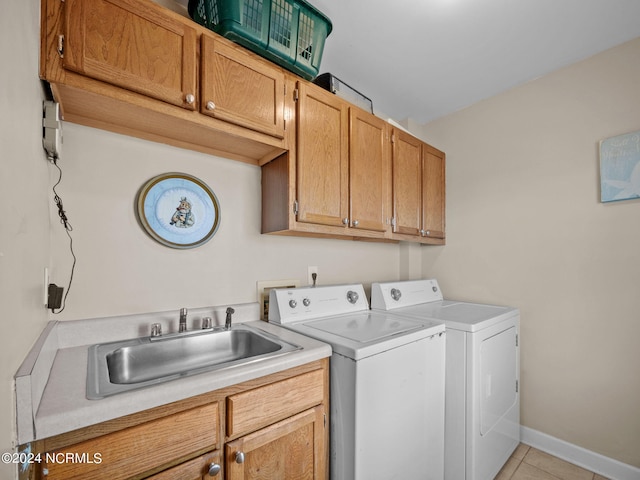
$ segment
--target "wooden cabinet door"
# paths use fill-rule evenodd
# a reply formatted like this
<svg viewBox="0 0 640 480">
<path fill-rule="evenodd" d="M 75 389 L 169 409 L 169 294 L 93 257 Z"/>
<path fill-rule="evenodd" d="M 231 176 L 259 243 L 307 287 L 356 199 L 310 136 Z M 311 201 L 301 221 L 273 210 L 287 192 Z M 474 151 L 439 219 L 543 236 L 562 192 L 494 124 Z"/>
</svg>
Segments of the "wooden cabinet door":
<svg viewBox="0 0 640 480">
<path fill-rule="evenodd" d="M 445 157 L 441 154 L 432 152 L 424 145 L 423 160 L 423 212 L 422 227 L 425 237 L 445 239 Z"/>
<path fill-rule="evenodd" d="M 202 34 L 202 60 L 201 113 L 279 138 L 284 138 L 284 102 L 285 76 L 281 69 L 251 54 L 217 41 L 211 36 Z"/>
<path fill-rule="evenodd" d="M 60 45 L 64 51 L 63 64 L 65 68 L 99 80 L 192 110 L 196 108 L 197 89 L 196 78 L 197 41 L 195 29 L 164 14 L 156 8 L 150 8 L 144 0 L 65 0 L 66 31 Z"/>
<path fill-rule="evenodd" d="M 348 166 L 348 104 L 335 95 L 319 88 L 298 82 L 297 117 L 297 183 L 298 221 L 333 226 L 346 226 L 348 222 L 349 171 Z"/>
<path fill-rule="evenodd" d="M 166 470 L 147 478 L 147 480 L 222 480 L 224 477 L 221 464 L 220 452 L 217 451 L 206 454 Z"/>
<path fill-rule="evenodd" d="M 422 142 L 414 137 L 400 130 L 394 130 L 392 163 L 393 191 L 393 232 L 403 234 L 419 236 L 421 227 L 422 213 Z"/>
<path fill-rule="evenodd" d="M 324 407 L 318 406 L 229 443 L 225 446 L 225 469 L 228 480 L 286 479 L 305 480 L 324 480 L 326 476 L 324 433 Z"/>
<path fill-rule="evenodd" d="M 350 112 L 349 139 L 349 156 L 350 226 L 355 228 L 382 232 L 386 231 L 389 199 L 389 167 L 388 124 L 383 120 L 365 111 L 351 107 Z"/>
</svg>

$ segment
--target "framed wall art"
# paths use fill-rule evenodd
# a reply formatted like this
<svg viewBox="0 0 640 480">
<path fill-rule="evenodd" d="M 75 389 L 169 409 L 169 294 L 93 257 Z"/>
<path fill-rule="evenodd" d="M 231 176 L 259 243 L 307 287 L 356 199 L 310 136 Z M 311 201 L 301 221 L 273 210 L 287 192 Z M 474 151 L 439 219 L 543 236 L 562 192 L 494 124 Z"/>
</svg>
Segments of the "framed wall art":
<svg viewBox="0 0 640 480">
<path fill-rule="evenodd" d="M 138 218 L 144 230 L 155 240 L 164 245 L 172 248 L 183 249 L 193 248 L 202 245 L 212 238 L 220 224 L 220 208 L 217 198 L 212 190 L 202 181 L 196 177 L 183 173 L 173 172 L 159 175 L 151 179 L 143 185 L 138 194 L 136 203 Z"/>
<path fill-rule="evenodd" d="M 620 135 L 608 138 L 600 142 L 600 165 L 601 187 L 601 202 L 608 202 L 640 198 L 640 131 Z"/>
</svg>

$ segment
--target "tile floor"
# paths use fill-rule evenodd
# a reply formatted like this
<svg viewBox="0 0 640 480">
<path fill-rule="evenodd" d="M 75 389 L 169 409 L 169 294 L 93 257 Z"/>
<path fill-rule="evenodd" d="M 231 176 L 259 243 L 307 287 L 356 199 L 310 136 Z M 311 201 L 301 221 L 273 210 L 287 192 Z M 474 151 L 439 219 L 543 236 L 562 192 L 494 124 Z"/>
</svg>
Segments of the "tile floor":
<svg viewBox="0 0 640 480">
<path fill-rule="evenodd" d="M 521 443 L 496 477 L 496 480 L 606 480 L 606 478 L 536 449 L 527 445 Z"/>
</svg>

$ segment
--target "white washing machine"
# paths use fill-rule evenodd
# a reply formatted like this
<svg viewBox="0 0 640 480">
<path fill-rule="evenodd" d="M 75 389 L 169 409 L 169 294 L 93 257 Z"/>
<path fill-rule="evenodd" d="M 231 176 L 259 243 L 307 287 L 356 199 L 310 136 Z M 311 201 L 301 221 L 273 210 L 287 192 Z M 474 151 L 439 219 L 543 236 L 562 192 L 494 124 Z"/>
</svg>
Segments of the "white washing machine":
<svg viewBox="0 0 640 480">
<path fill-rule="evenodd" d="M 269 321 L 330 344 L 333 350 L 330 362 L 330 436 L 331 442 L 330 471 L 332 480 L 442 480 L 444 475 L 444 418 L 445 332 L 444 324 L 438 321 L 397 316 L 393 314 L 371 311 L 362 285 L 343 285 L 274 290 L 270 292 Z"/>
<path fill-rule="evenodd" d="M 520 310 L 510 307 L 444 300 L 436 280 L 427 280 L 381 283 L 372 283 L 371 304 L 372 310 L 382 310 L 413 318 L 430 319 L 444 322 L 446 327 L 445 448 L 445 479 L 450 480 L 493 480 L 520 442 L 519 343 Z"/>
</svg>

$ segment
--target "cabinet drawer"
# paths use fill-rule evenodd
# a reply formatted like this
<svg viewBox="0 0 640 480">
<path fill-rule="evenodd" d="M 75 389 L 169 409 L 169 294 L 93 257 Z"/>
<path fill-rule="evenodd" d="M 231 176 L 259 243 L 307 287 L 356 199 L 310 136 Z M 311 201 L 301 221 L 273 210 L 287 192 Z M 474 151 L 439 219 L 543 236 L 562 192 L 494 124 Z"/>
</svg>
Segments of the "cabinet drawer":
<svg viewBox="0 0 640 480">
<path fill-rule="evenodd" d="M 191 454 L 204 452 L 218 447 L 219 433 L 219 407 L 217 403 L 207 405 L 192 409 L 69 446 L 49 453 L 42 467 L 48 470 L 47 480 L 63 479 L 67 480 L 78 479 L 86 480 L 107 478 L 111 480 L 125 479 Z"/>
<path fill-rule="evenodd" d="M 243 435 L 293 415 L 323 402 L 324 396 L 324 373 L 321 369 L 231 396 L 227 397 L 227 437 L 235 437 Z"/>
</svg>

